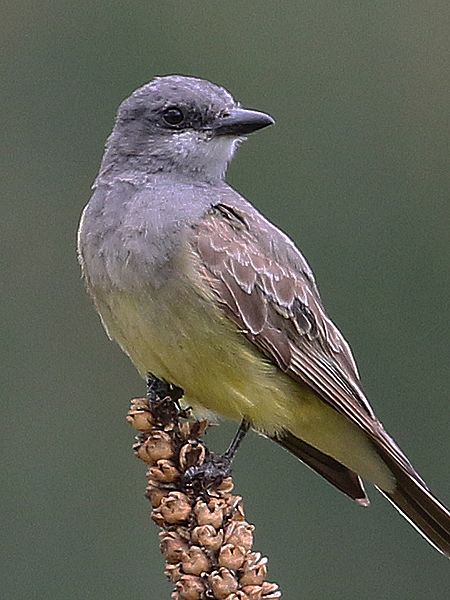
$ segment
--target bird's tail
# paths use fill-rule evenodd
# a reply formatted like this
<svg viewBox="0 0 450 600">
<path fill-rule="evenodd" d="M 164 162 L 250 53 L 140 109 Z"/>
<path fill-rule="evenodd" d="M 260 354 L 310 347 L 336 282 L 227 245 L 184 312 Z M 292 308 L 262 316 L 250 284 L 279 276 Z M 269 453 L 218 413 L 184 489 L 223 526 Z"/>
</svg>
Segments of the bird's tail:
<svg viewBox="0 0 450 600">
<path fill-rule="evenodd" d="M 330 483 L 357 503 L 362 506 L 369 506 L 369 500 L 365 492 L 363 484 L 360 477 L 355 473 L 331 457 L 323 453 L 317 449 L 296 437 L 288 431 L 284 431 L 283 433 L 271 438 L 299 459 L 305 464 L 324 478 Z"/>
<path fill-rule="evenodd" d="M 420 477 L 392 438 L 382 429 L 378 429 L 377 434 L 372 437 L 375 449 L 392 474 L 393 478 L 393 486 L 388 489 L 377 488 L 416 529 L 430 544 L 443 554 L 450 558 L 450 511 L 437 500 Z M 359 476 L 336 460 L 307 444 L 289 432 L 284 433 L 272 438 L 318 473 L 341 491 L 363 506 L 367 506 L 369 503 Z"/>
<path fill-rule="evenodd" d="M 381 451 L 380 454 L 395 477 L 397 487 L 392 491 L 387 491 L 377 488 L 395 507 L 416 529 L 427 541 L 443 554 L 450 558 L 450 511 L 444 506 L 439 501 L 430 491 L 412 467 L 408 468 L 389 453 Z"/>
</svg>

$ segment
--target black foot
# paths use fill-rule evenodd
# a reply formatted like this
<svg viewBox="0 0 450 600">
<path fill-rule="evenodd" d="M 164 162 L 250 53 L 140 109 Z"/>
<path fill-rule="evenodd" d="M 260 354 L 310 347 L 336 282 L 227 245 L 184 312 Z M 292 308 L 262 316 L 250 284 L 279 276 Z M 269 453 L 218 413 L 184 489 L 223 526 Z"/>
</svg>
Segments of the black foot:
<svg viewBox="0 0 450 600">
<path fill-rule="evenodd" d="M 178 403 L 178 402 L 183 395 L 183 390 L 180 388 L 163 380 L 158 378 L 152 374 L 148 374 L 147 379 L 147 397 L 149 402 L 156 401 L 165 397 L 169 397 L 173 401 Z"/>
<path fill-rule="evenodd" d="M 194 466 L 187 469 L 183 476 L 182 483 L 186 491 L 192 491 L 196 494 L 203 493 L 207 495 L 209 491 L 220 486 L 224 479 L 231 475 L 232 461 L 226 455 L 218 455 L 210 453 L 201 466 Z"/>
<path fill-rule="evenodd" d="M 174 418 L 180 417 L 184 418 L 189 413 L 189 409 L 181 409 L 179 401 L 183 395 L 182 389 L 163 380 L 157 378 L 149 373 L 147 380 L 147 398 L 150 410 L 154 417 L 164 423 L 168 423 L 174 420 Z"/>
<path fill-rule="evenodd" d="M 208 497 L 208 491 L 218 487 L 224 480 L 231 475 L 232 463 L 238 448 L 250 427 L 250 423 L 245 419 L 243 419 L 236 434 L 227 450 L 223 455 L 209 454 L 201 466 L 194 466 L 187 469 L 182 479 L 182 483 L 186 491 L 192 491 L 197 494 L 202 494 Z"/>
</svg>

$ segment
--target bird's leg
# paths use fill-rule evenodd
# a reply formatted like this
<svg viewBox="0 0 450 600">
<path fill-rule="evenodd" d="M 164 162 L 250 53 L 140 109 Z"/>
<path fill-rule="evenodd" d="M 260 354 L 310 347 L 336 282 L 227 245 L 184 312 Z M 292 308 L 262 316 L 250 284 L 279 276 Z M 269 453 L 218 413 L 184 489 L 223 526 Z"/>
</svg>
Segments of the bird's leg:
<svg viewBox="0 0 450 600">
<path fill-rule="evenodd" d="M 183 483 L 185 488 L 207 493 L 209 489 L 219 486 L 224 479 L 230 476 L 233 460 L 240 445 L 250 427 L 250 422 L 243 418 L 237 431 L 225 453 L 220 455 L 209 452 L 202 465 L 189 468 L 183 475 Z M 190 409 L 185 410 L 180 407 L 179 401 L 183 395 L 182 389 L 161 379 L 149 373 L 147 377 L 147 398 L 150 410 L 154 418 L 164 425 L 180 418 L 187 418 Z"/>
<path fill-rule="evenodd" d="M 210 453 L 201 466 L 196 466 L 192 467 L 186 471 L 183 477 L 183 483 L 186 489 L 193 489 L 206 492 L 211 488 L 219 486 L 223 480 L 230 476 L 233 460 L 236 454 L 237 450 L 249 429 L 250 423 L 243 418 L 234 437 L 225 453 L 221 455 Z"/>
<path fill-rule="evenodd" d="M 242 419 L 238 429 L 230 444 L 228 448 L 222 457 L 226 460 L 229 460 L 230 466 L 233 460 L 242 441 L 246 435 L 250 427 L 250 423 L 246 419 Z"/>
</svg>

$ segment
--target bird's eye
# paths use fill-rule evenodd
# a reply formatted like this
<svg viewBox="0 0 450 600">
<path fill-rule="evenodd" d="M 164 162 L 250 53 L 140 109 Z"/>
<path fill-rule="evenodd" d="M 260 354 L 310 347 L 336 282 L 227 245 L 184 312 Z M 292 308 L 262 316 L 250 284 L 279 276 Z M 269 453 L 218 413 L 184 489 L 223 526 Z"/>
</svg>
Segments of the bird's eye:
<svg viewBox="0 0 450 600">
<path fill-rule="evenodd" d="M 163 119 L 165 123 L 171 126 L 177 126 L 182 124 L 185 118 L 183 111 L 180 109 L 174 106 L 166 108 L 163 114 Z"/>
</svg>

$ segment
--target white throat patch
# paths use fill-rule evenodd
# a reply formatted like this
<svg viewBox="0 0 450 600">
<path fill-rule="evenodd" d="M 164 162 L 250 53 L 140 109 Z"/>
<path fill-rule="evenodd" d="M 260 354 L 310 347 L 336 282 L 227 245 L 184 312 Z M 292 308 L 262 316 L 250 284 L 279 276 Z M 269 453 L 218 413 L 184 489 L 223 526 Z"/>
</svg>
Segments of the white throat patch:
<svg viewBox="0 0 450 600">
<path fill-rule="evenodd" d="M 212 136 L 203 132 L 185 131 L 173 136 L 174 140 L 174 158 L 184 170 L 189 171 L 202 173 L 212 179 L 223 178 L 225 174 L 228 164 L 231 160 L 240 142 L 244 141 L 245 138 L 239 138 L 228 136 Z"/>
</svg>

